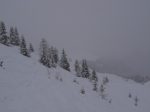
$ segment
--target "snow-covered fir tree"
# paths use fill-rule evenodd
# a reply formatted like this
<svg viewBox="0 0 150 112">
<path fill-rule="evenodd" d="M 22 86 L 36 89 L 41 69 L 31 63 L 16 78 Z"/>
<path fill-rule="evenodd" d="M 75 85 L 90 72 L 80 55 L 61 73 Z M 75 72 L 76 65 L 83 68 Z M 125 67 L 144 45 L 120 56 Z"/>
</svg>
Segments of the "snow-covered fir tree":
<svg viewBox="0 0 150 112">
<path fill-rule="evenodd" d="M 16 26 L 14 30 L 15 36 L 15 45 L 18 46 L 20 45 L 20 41 L 19 34 Z"/>
<path fill-rule="evenodd" d="M 88 66 L 86 61 L 85 58 L 82 62 L 82 67 L 81 74 L 83 78 L 89 78 L 90 76 L 90 74 Z"/>
<path fill-rule="evenodd" d="M 9 35 L 10 40 L 10 44 L 15 45 L 16 44 L 15 39 L 15 31 L 13 27 L 10 27 L 10 37 Z"/>
<path fill-rule="evenodd" d="M 95 70 L 93 70 L 91 75 L 90 78 L 91 81 L 98 81 L 98 78 Z"/>
<path fill-rule="evenodd" d="M 49 64 L 48 50 L 48 44 L 46 40 L 44 39 L 42 39 L 40 43 L 40 61 L 39 59 L 40 63 L 41 63 L 46 66 L 49 67 L 50 67 Z"/>
<path fill-rule="evenodd" d="M 50 60 L 50 66 L 54 68 L 56 67 L 56 65 L 53 55 Z"/>
<path fill-rule="evenodd" d="M 20 44 L 20 40 L 18 31 L 16 27 L 14 28 L 15 27 L 10 27 L 10 44 L 17 46 L 21 45 Z"/>
<path fill-rule="evenodd" d="M 68 71 L 70 71 L 70 65 L 67 58 L 66 54 L 64 49 L 63 48 L 61 57 L 60 62 L 60 66 L 64 69 Z"/>
<path fill-rule="evenodd" d="M 5 23 L 1 21 L 0 24 L 0 43 L 1 43 L 5 45 L 9 45 L 9 37 L 7 35 Z"/>
<path fill-rule="evenodd" d="M 21 38 L 22 38 L 20 45 L 20 53 L 25 56 L 30 57 L 30 55 L 26 46 L 26 42 L 24 37 L 23 34 Z"/>
<path fill-rule="evenodd" d="M 54 60 L 56 64 L 58 63 L 59 59 L 58 52 L 57 48 L 54 48 Z"/>
<path fill-rule="evenodd" d="M 76 60 L 74 65 L 76 74 L 77 77 L 81 77 L 81 68 L 79 63 L 78 60 Z"/>
<path fill-rule="evenodd" d="M 48 57 L 49 63 L 49 67 L 54 67 L 55 69 L 56 65 L 54 57 L 54 48 L 52 47 L 48 49 Z"/>
<path fill-rule="evenodd" d="M 34 49 L 32 43 L 30 43 L 29 46 L 29 51 L 30 53 L 34 52 Z"/>
<path fill-rule="evenodd" d="M 98 88 L 97 87 L 98 78 L 96 73 L 95 70 L 93 70 L 91 75 L 91 79 L 93 83 L 93 90 L 96 91 L 97 91 Z"/>
<path fill-rule="evenodd" d="M 104 85 L 102 83 L 99 89 L 100 95 L 102 99 L 105 99 L 106 98 L 105 89 Z"/>
</svg>

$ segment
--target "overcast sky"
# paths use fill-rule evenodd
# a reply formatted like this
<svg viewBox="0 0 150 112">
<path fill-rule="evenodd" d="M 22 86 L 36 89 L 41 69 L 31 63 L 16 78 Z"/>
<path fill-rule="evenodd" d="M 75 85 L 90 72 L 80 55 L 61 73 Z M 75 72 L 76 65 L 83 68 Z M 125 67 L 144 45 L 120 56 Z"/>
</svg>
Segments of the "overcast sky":
<svg viewBox="0 0 150 112">
<path fill-rule="evenodd" d="M 94 59 L 103 57 L 113 59 L 120 59 L 126 62 L 133 67 L 137 69 L 145 72 L 150 73 L 150 0 L 0 0 L 0 19 L 4 21 L 7 26 L 16 25 L 21 33 L 30 41 L 34 42 L 35 46 L 39 42 L 41 38 L 45 38 L 53 45 L 60 48 L 65 48 L 68 52 L 76 55 L 76 57 L 85 57 L 89 59 Z"/>
</svg>

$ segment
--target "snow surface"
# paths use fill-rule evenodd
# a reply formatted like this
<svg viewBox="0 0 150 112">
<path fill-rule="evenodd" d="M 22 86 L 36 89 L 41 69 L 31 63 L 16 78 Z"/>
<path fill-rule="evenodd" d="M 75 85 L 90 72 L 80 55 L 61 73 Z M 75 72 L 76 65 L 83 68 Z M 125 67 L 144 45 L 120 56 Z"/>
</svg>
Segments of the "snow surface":
<svg viewBox="0 0 150 112">
<path fill-rule="evenodd" d="M 130 80 L 126 80 L 117 76 L 106 74 L 102 74 L 98 73 L 99 79 L 98 85 L 102 84 L 103 78 L 107 76 L 110 82 L 105 85 L 105 93 L 107 96 L 105 100 L 101 98 L 100 93 L 92 90 L 92 84 L 89 80 L 81 78 L 76 77 L 73 72 L 68 72 L 58 67 L 55 69 L 49 69 L 45 67 L 38 62 L 38 56 L 33 53 L 31 58 L 29 58 L 24 56 L 19 53 L 19 48 L 15 47 L 7 47 L 3 45 L 0 45 L 0 62 L 2 59 L 4 63 L 3 67 L 0 67 L 0 112 L 150 112 L 150 82 L 143 85 Z M 138 102 L 138 106 L 134 106 L 134 98 L 137 96 L 139 100 Z M 81 94 L 81 89 L 85 89 L 85 94 Z M 128 97 L 129 93 L 133 94 L 131 98 Z M 111 103 L 108 102 L 111 101 Z"/>
</svg>

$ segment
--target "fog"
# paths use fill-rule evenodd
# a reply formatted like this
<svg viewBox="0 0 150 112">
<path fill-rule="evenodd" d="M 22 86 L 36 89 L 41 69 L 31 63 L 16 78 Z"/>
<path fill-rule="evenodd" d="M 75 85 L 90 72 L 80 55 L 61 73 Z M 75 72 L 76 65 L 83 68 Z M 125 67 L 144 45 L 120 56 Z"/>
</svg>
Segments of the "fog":
<svg viewBox="0 0 150 112">
<path fill-rule="evenodd" d="M 95 60 L 100 58 L 112 60 L 120 60 L 137 71 L 146 74 L 150 74 L 150 5 L 150 0 L 0 0 L 0 20 L 3 20 L 7 26 L 16 25 L 18 29 L 27 39 L 29 41 L 33 42 L 35 46 L 37 46 L 41 38 L 46 38 L 50 44 L 60 48 L 65 48 L 68 53 L 76 58 L 86 58 L 90 60 Z"/>
</svg>

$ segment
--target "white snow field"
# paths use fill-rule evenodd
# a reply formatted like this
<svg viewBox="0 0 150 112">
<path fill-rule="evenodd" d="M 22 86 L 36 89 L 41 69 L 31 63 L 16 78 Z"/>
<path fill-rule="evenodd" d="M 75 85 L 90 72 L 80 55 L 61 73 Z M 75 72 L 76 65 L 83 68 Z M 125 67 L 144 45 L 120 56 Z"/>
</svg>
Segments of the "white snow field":
<svg viewBox="0 0 150 112">
<path fill-rule="evenodd" d="M 0 112 L 150 112 L 150 84 L 149 82 L 143 85 L 137 83 L 130 80 L 126 80 L 117 76 L 106 74 L 102 74 L 98 73 L 99 81 L 97 86 L 100 86 L 104 77 L 107 76 L 110 82 L 104 85 L 105 89 L 106 98 L 104 99 L 101 98 L 99 90 L 96 92 L 92 90 L 93 84 L 87 79 L 79 78 L 74 75 L 74 72 L 68 72 L 58 67 L 55 69 L 48 69 L 38 62 L 38 56 L 34 54 L 29 58 L 24 56 L 19 53 L 19 48 L 15 47 L 8 47 L 0 44 L 0 61 L 4 60 L 3 67 L 0 67 Z M 137 107 L 135 105 L 135 100 L 134 100 L 137 95 L 138 101 Z M 85 89 L 85 94 L 81 94 L 81 89 Z M 128 97 L 131 92 L 131 98 Z"/>
</svg>

